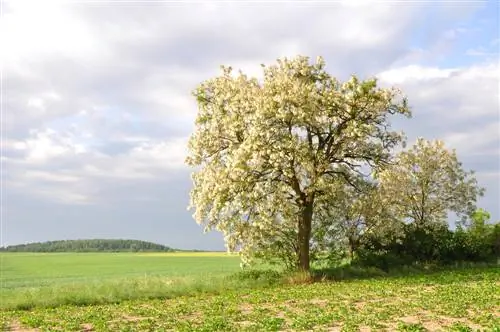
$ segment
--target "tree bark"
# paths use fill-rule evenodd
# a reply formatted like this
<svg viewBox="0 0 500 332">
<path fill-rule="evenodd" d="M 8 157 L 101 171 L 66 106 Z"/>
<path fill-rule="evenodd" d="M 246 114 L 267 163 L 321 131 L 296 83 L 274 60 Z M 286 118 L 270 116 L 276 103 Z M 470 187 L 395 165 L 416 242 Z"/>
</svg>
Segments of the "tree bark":
<svg viewBox="0 0 500 332">
<path fill-rule="evenodd" d="M 359 236 L 350 234 L 352 235 L 348 236 L 348 244 L 349 258 L 351 262 L 353 261 L 360 245 L 360 240 Z"/>
<path fill-rule="evenodd" d="M 298 256 L 298 268 L 303 271 L 310 271 L 310 243 L 312 223 L 313 211 L 313 199 L 311 198 L 307 199 L 303 207 L 302 212 L 299 218 L 298 227 L 298 240 L 299 244 L 298 249 L 299 249 Z"/>
<path fill-rule="evenodd" d="M 354 259 L 355 247 L 355 240 L 350 237 L 348 238 L 349 248 L 349 256 L 351 263 Z"/>
</svg>

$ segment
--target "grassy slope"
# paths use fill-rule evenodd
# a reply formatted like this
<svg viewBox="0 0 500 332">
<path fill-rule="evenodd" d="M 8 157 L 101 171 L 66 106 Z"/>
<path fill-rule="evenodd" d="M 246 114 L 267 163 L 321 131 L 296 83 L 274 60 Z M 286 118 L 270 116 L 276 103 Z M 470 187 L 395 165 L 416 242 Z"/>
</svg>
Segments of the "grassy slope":
<svg viewBox="0 0 500 332">
<path fill-rule="evenodd" d="M 472 329 L 483 329 L 489 331 L 500 331 L 500 319 L 499 268 L 483 268 L 395 278 L 383 278 L 331 283 L 326 282 L 307 285 L 281 286 L 266 289 L 242 290 L 231 290 L 219 295 L 199 295 L 168 300 L 126 301 L 122 303 L 83 307 L 65 306 L 54 309 L 37 309 L 33 311 L 10 311 L 1 313 L 4 326 L 21 326 L 51 330 L 77 331 L 84 329 L 98 331 L 237 331 L 303 330 L 356 331 L 361 329 L 421 331 L 442 329 L 468 332 Z"/>
</svg>

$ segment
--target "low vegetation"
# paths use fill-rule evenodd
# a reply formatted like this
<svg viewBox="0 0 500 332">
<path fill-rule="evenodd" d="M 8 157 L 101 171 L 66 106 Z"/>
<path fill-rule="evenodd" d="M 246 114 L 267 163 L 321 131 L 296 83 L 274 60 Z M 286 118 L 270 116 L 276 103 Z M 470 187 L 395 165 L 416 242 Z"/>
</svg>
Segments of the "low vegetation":
<svg viewBox="0 0 500 332">
<path fill-rule="evenodd" d="M 309 283 L 300 278 L 290 279 L 288 284 L 267 283 L 267 287 L 233 288 L 233 284 L 219 293 L 196 293 L 171 298 L 125 301 L 116 303 L 83 306 L 65 305 L 54 308 L 36 308 L 30 311 L 9 310 L 1 312 L 1 322 L 5 330 L 37 329 L 47 331 L 267 331 L 365 331 L 374 330 L 424 331 L 428 330 L 471 331 L 475 330 L 498 331 L 500 327 L 499 267 L 491 268 L 473 268 L 394 277 L 383 277 L 358 280 L 352 273 L 350 282 L 333 282 Z M 265 279 L 269 282 L 275 273 L 240 273 L 230 277 L 238 281 Z"/>
</svg>

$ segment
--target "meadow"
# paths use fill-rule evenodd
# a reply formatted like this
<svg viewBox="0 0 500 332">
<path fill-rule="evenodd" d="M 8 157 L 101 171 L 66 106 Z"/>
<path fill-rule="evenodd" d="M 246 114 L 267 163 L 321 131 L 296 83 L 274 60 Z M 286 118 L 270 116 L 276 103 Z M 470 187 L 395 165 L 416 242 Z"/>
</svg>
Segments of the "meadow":
<svg viewBox="0 0 500 332">
<path fill-rule="evenodd" d="M 367 278 L 361 273 L 351 272 L 351 280 L 314 282 L 300 275 L 287 275 L 269 271 L 239 272 L 239 258 L 222 254 L 192 253 L 136 254 L 132 253 L 52 254 L 8 254 L 0 255 L 2 264 L 0 324 L 5 331 L 163 331 L 365 331 L 373 330 L 428 331 L 446 330 L 453 331 L 500 331 L 500 267 L 480 267 L 391 276 L 381 274 L 377 277 Z"/>
<path fill-rule="evenodd" d="M 239 270 L 239 260 L 237 256 L 224 253 L 203 253 L 178 252 L 174 253 L 1 253 L 0 258 L 2 266 L 2 273 L 1 280 L 3 287 L 8 289 L 12 288 L 42 286 L 53 284 L 69 283 L 81 281 L 112 279 L 119 277 L 127 278 L 146 275 L 151 276 L 159 275 L 166 276 L 177 276 L 196 275 L 209 273 L 214 274 L 233 272 Z"/>
<path fill-rule="evenodd" d="M 1 272 L 0 277 L 0 308 L 8 309 L 55 306 L 62 304 L 83 304 L 104 303 L 127 299 L 173 296 L 182 291 L 187 291 L 186 287 L 197 288 L 202 283 L 216 287 L 217 281 L 223 276 L 239 271 L 239 257 L 223 253 L 201 253 L 180 252 L 176 253 L 0 253 Z"/>
</svg>

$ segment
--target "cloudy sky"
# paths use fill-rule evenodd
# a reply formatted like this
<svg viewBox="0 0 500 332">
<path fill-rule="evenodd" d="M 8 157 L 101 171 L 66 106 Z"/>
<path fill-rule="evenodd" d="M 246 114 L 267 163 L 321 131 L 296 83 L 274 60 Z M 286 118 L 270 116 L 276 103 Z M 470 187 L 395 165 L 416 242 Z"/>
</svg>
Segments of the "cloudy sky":
<svg viewBox="0 0 500 332">
<path fill-rule="evenodd" d="M 499 4 L 495 1 L 444 2 L 290 1 L 192 2 L 170 1 L 42 1 L 4 0 L 1 24 L 2 96 L 2 244 L 7 245 L 35 241 L 82 238 L 132 238 L 157 242 L 180 248 L 223 249 L 222 237 L 217 234 L 204 234 L 186 209 L 191 182 L 189 170 L 184 165 L 187 138 L 192 130 L 197 107 L 190 93 L 199 82 L 217 75 L 221 64 L 231 65 L 254 75 L 259 74 L 259 63 L 273 63 L 277 57 L 298 55 L 324 56 L 329 72 L 343 80 L 354 72 L 362 77 L 378 76 L 382 84 L 398 86 L 407 94 L 414 113 L 413 119 L 395 123 L 407 132 L 410 143 L 418 136 L 442 139 L 457 151 L 466 168 L 476 170 L 480 183 L 488 189 L 479 205 L 490 211 L 495 219 L 500 219 L 499 51 Z"/>
</svg>

